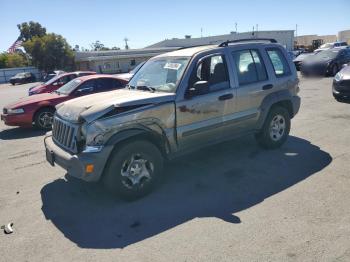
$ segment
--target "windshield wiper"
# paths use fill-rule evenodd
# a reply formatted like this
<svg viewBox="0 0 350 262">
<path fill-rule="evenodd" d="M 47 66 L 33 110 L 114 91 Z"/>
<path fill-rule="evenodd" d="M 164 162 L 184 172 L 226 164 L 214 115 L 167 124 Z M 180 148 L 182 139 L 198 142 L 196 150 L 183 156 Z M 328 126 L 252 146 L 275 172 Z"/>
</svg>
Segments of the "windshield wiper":
<svg viewBox="0 0 350 262">
<path fill-rule="evenodd" d="M 136 86 L 136 89 L 141 90 L 147 90 L 153 92 L 155 92 L 156 89 L 152 87 L 147 86 L 143 85 L 145 86 Z"/>
</svg>

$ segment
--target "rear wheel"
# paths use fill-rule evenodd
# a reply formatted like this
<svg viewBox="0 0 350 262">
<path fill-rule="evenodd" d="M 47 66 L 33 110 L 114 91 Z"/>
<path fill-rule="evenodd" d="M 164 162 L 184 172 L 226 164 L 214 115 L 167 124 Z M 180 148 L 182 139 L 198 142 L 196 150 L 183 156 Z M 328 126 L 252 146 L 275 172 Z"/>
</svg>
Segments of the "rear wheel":
<svg viewBox="0 0 350 262">
<path fill-rule="evenodd" d="M 139 140 L 137 141 L 124 143 L 114 151 L 107 165 L 103 178 L 103 185 L 111 192 L 120 195 L 123 199 L 132 200 L 142 197 L 151 191 L 158 184 L 161 174 L 163 166 L 163 158 L 161 152 L 154 144 L 144 140 Z"/>
<path fill-rule="evenodd" d="M 256 133 L 256 138 L 259 144 L 264 148 L 270 149 L 274 149 L 280 147 L 286 140 L 289 134 L 290 130 L 290 117 L 289 113 L 286 108 L 277 106 L 271 109 L 266 119 L 262 129 L 257 135 Z"/>
<path fill-rule="evenodd" d="M 48 108 L 43 108 L 41 109 L 36 113 L 34 118 L 35 124 L 36 127 L 42 130 L 50 130 L 52 129 L 53 119 L 55 111 L 53 108 L 52 108 L 46 107 Z"/>
</svg>

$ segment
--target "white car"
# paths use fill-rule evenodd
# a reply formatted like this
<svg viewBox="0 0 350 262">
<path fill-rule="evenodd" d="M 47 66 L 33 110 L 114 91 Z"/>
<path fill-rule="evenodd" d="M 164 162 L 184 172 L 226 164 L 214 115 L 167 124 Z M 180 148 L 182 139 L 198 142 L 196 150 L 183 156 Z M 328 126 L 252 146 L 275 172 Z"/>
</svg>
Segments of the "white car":
<svg viewBox="0 0 350 262">
<path fill-rule="evenodd" d="M 320 46 L 321 47 L 317 49 L 313 52 L 317 53 L 321 51 L 327 50 L 335 47 L 347 46 L 348 45 L 347 42 L 334 42 L 332 43 L 326 43 Z"/>
</svg>

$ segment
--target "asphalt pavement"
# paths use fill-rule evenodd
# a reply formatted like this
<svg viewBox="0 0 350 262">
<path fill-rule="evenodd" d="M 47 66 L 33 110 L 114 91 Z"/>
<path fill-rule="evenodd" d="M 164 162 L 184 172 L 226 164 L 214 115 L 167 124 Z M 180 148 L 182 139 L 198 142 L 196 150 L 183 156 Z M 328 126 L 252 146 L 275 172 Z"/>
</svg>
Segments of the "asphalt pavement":
<svg viewBox="0 0 350 262">
<path fill-rule="evenodd" d="M 278 150 L 268 151 L 259 148 L 252 137 L 248 136 L 231 142 L 213 146 L 167 164 L 162 185 L 153 194 L 134 202 L 125 202 L 106 194 L 100 184 L 89 184 L 68 177 L 60 167 L 51 167 L 45 160 L 42 131 L 9 127 L 0 122 L 0 224 L 13 223 L 14 233 L 7 235 L 0 232 L 0 261 L 313 261 L 350 261 L 350 104 L 336 102 L 331 95 L 331 78 L 306 79 L 302 78 L 300 83 L 302 104 L 299 114 L 292 121 L 291 134 L 285 145 Z M 33 84 L 11 86 L 0 84 L 0 108 L 26 94 Z"/>
</svg>

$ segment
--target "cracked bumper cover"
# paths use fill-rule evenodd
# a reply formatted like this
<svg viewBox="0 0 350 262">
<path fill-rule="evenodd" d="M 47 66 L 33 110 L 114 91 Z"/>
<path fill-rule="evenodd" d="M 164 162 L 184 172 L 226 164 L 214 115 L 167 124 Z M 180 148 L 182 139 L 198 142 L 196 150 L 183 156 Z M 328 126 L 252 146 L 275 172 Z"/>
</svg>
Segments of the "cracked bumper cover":
<svg viewBox="0 0 350 262">
<path fill-rule="evenodd" d="M 67 171 L 68 175 L 85 181 L 92 182 L 97 181 L 101 178 L 105 165 L 110 154 L 113 149 L 113 146 L 107 146 L 103 147 L 101 151 L 97 153 L 84 153 L 72 154 L 64 150 L 55 144 L 52 138 L 52 134 L 50 132 L 45 136 L 44 141 L 46 152 L 46 157 L 47 161 L 51 164 L 56 164 L 60 166 Z M 88 173 L 85 171 L 88 164 L 93 164 L 94 166 L 93 172 Z"/>
</svg>

